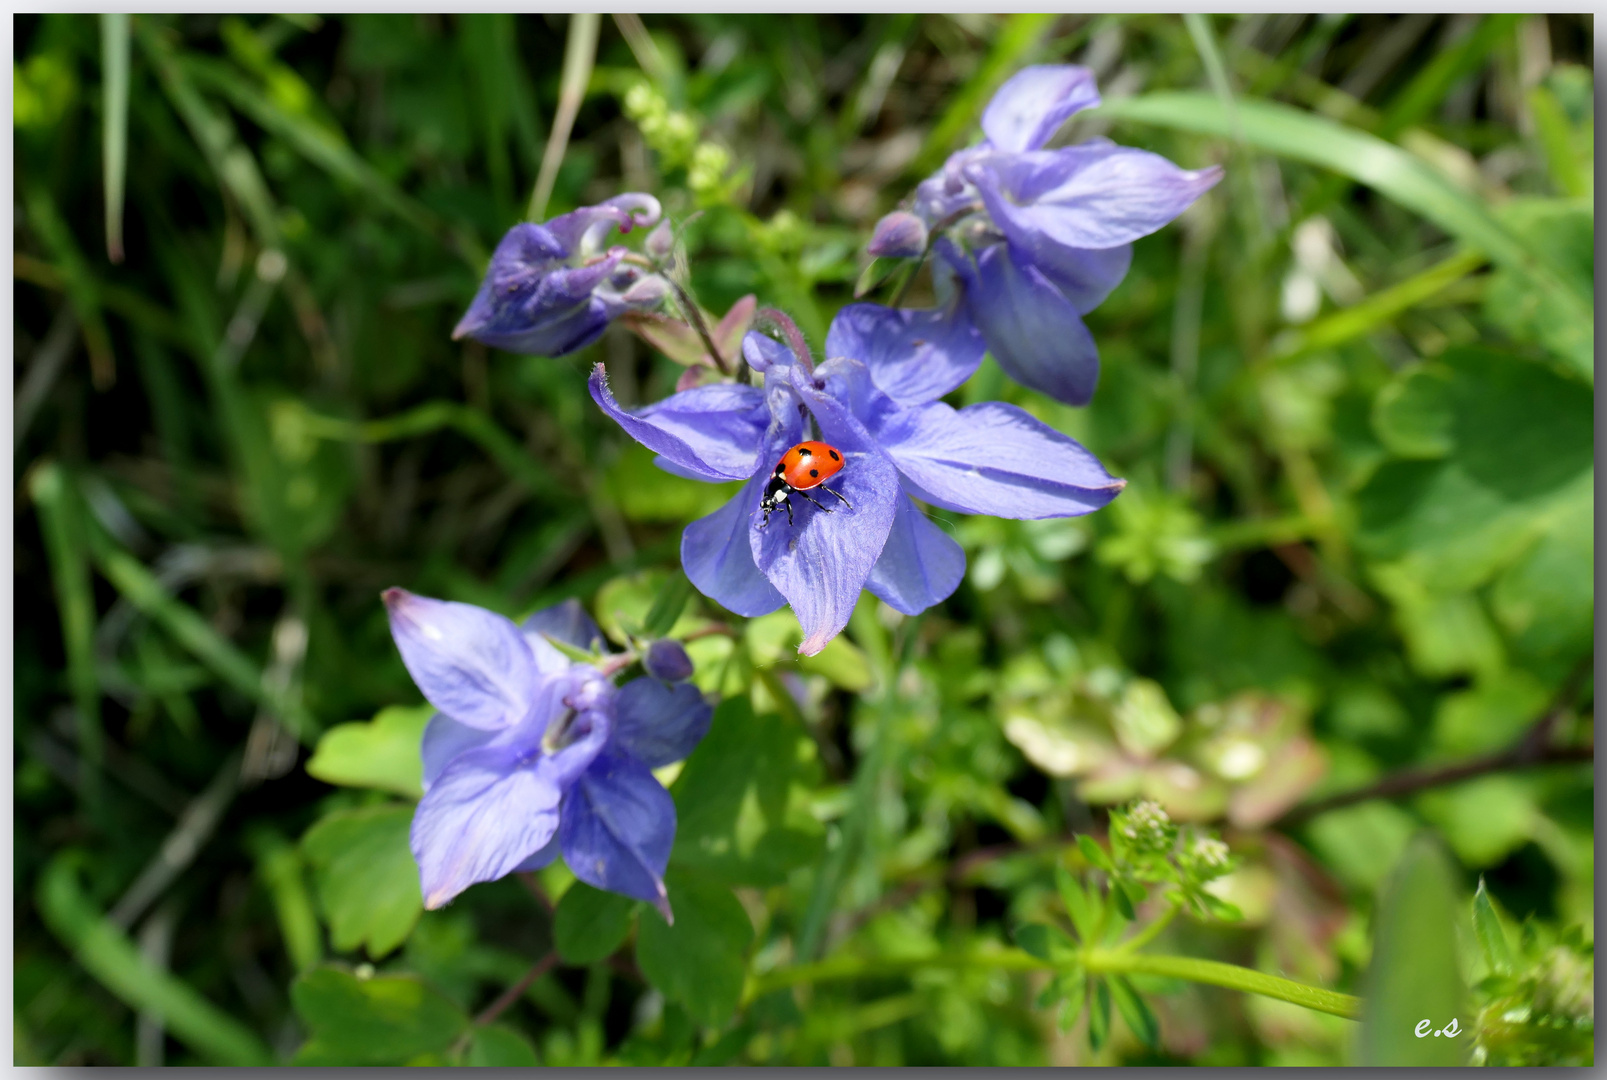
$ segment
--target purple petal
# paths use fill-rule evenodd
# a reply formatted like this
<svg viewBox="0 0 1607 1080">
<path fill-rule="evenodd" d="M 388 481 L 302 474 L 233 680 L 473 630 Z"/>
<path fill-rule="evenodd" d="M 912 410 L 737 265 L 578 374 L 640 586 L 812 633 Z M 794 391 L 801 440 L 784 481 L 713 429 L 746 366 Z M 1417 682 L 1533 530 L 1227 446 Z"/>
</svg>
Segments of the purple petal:
<svg viewBox="0 0 1607 1080">
<path fill-rule="evenodd" d="M 1065 120 L 1078 111 L 1099 105 L 1100 99 L 1093 73 L 1088 68 L 1072 65 L 1039 65 L 1023 68 L 1005 82 L 995 94 L 983 114 L 982 127 L 989 142 L 999 150 L 1013 152 L 1036 150 L 1048 140 Z"/>
<path fill-rule="evenodd" d="M 966 564 L 963 550 L 953 538 L 925 517 L 907 496 L 899 496 L 896 516 L 887 542 L 866 583 L 866 588 L 900 612 L 910 616 L 921 612 L 951 595 L 962 580 Z"/>
<path fill-rule="evenodd" d="M 1050 243 L 1043 243 L 1029 252 L 1029 260 L 1066 298 L 1079 314 L 1085 314 L 1101 304 L 1123 279 L 1130 268 L 1133 247 L 1130 243 L 1107 249 L 1074 249 Z"/>
<path fill-rule="evenodd" d="M 956 411 L 943 402 L 900 413 L 876 432 L 913 494 L 927 502 L 958 512 L 1019 519 L 1077 516 L 1102 508 L 1122 490 L 1126 482 L 1110 476 L 1095 456 L 1079 444 L 1014 405 L 988 401 Z"/>
<path fill-rule="evenodd" d="M 919 256 L 925 251 L 928 234 L 927 226 L 919 216 L 905 211 L 893 211 L 879 220 L 874 229 L 873 236 L 867 248 L 868 253 L 875 257 L 909 258 Z"/>
<path fill-rule="evenodd" d="M 568 709 L 555 710 L 540 742 L 543 749 L 552 747 L 551 752 L 540 759 L 540 769 L 560 791 L 566 791 L 589 768 L 608 742 L 613 726 L 607 713 L 590 709 L 578 712 Z"/>
<path fill-rule="evenodd" d="M 790 604 L 805 634 L 799 653 L 816 655 L 846 624 L 891 529 L 899 492 L 896 470 L 859 421 L 839 398 L 824 391 L 837 371 L 864 367 L 856 360 L 836 358 L 820 366 L 813 380 L 798 367 L 791 368 L 793 386 L 812 412 L 824 441 L 843 452 L 845 466 L 827 485 L 848 500 L 846 506 L 824 491 L 812 492 L 825 511 L 797 495 L 792 496 L 793 523 L 773 513 L 767 527 L 754 515 L 749 532 L 755 562 Z M 766 460 L 777 458 L 793 444 L 783 439 L 768 440 Z"/>
<path fill-rule="evenodd" d="M 542 869 L 553 862 L 561 853 L 561 843 L 555 831 L 554 836 L 538 851 L 515 867 L 515 872 L 529 872 Z"/>
<path fill-rule="evenodd" d="M 395 587 L 383 593 L 393 635 L 406 667 L 427 700 L 439 711 L 468 726 L 488 730 L 507 728 L 519 722 L 532 708 L 537 690 L 536 669 L 529 649 L 515 624 L 504 617 L 473 605 L 429 599 Z"/>
<path fill-rule="evenodd" d="M 620 689 L 616 702 L 614 722 L 615 745 L 628 752 L 652 769 L 686 758 L 708 731 L 713 711 L 695 685 L 683 682 L 672 686 L 650 677 L 641 677 L 630 682 Z"/>
<path fill-rule="evenodd" d="M 601 630 L 577 599 L 571 598 L 527 616 L 521 628 L 526 634 L 541 634 L 584 651 L 600 650 L 606 651 L 606 642 Z"/>
<path fill-rule="evenodd" d="M 422 786 L 427 793 L 435 781 L 452 761 L 462 754 L 483 747 L 501 733 L 470 727 L 438 712 L 427 724 L 422 738 L 420 750 L 423 768 Z"/>
<path fill-rule="evenodd" d="M 739 616 L 754 617 L 770 613 L 783 605 L 785 599 L 759 570 L 754 561 L 749 538 L 749 521 L 757 506 L 768 473 L 763 474 L 748 481 L 730 501 L 717 511 L 688 525 L 683 534 L 681 556 L 684 571 L 698 591 Z"/>
<path fill-rule="evenodd" d="M 560 790 L 539 768 L 520 764 L 517 755 L 507 747 L 490 747 L 461 754 L 447 767 L 420 801 L 411 827 L 410 844 L 419 868 L 425 908 L 437 909 L 473 883 L 494 880 L 507 874 L 546 845 L 559 825 Z"/>
<path fill-rule="evenodd" d="M 744 358 L 753 370 L 763 373 L 776 366 L 787 367 L 794 363 L 794 355 L 789 347 L 765 334 L 750 330 L 744 336 L 742 342 L 742 350 Z"/>
<path fill-rule="evenodd" d="M 603 753 L 569 791 L 563 801 L 560 837 L 566 863 L 577 878 L 595 887 L 652 902 L 670 919 L 663 877 L 674 838 L 676 815 L 673 799 L 645 765 L 626 754 L 611 750 Z"/>
<path fill-rule="evenodd" d="M 947 309 L 894 309 L 867 302 L 845 306 L 833 320 L 826 339 L 827 357 L 846 357 L 862 361 L 876 385 L 894 400 L 904 404 L 918 404 L 939 399 L 965 382 L 979 367 L 985 350 L 984 338 L 955 304 Z"/>
<path fill-rule="evenodd" d="M 752 475 L 756 466 L 756 453 L 768 421 L 763 392 L 755 387 L 732 384 L 710 385 L 687 390 L 632 414 L 619 406 L 607 385 L 604 365 L 597 364 L 590 379 L 591 394 L 597 404 L 633 438 L 688 473 L 709 481 L 744 479 Z"/>
<path fill-rule="evenodd" d="M 573 253 L 582 254 L 589 249 L 595 250 L 609 231 L 617 227 L 621 233 L 628 233 L 635 227 L 652 225 L 660 219 L 661 207 L 657 199 L 645 193 L 623 193 L 594 206 L 583 207 L 545 222 L 545 227 Z"/>
<path fill-rule="evenodd" d="M 996 156 L 969 171 L 992 218 L 1014 244 L 1030 249 L 1045 241 L 1072 248 L 1103 249 L 1129 243 L 1168 224 L 1221 178 L 1220 166 L 1194 171 L 1184 170 L 1157 154 L 1112 144 L 1092 143 L 1058 150 Z"/>
<path fill-rule="evenodd" d="M 1094 392 L 1099 372 L 1097 346 L 1072 303 L 1036 268 L 1022 258 L 1013 244 L 992 245 L 979 253 L 974 267 L 964 258 L 951 262 L 967 285 L 967 307 L 993 355 L 1007 374 L 1023 385 L 1075 406 L 1088 403 Z"/>
<path fill-rule="evenodd" d="M 613 274 L 619 262 L 618 253 L 581 268 L 525 266 L 516 273 L 497 274 L 495 265 L 469 313 L 454 331 L 454 338 L 468 337 L 497 348 L 533 355 L 556 356 L 574 351 L 596 340 L 611 319 L 625 309 L 620 299 L 601 296 L 597 291 Z"/>
</svg>

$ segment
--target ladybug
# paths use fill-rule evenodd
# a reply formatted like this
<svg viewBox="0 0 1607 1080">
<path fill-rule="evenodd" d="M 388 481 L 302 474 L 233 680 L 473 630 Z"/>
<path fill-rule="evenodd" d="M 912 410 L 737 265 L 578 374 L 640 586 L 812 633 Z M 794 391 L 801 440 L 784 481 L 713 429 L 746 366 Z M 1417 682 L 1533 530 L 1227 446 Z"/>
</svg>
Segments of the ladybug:
<svg viewBox="0 0 1607 1080">
<path fill-rule="evenodd" d="M 789 526 L 793 523 L 792 504 L 787 497 L 795 492 L 824 512 L 831 513 L 831 509 L 816 501 L 808 492 L 817 488 L 833 495 L 852 510 L 851 504 L 839 493 L 823 486 L 826 481 L 841 471 L 845 463 L 840 452 L 826 443 L 815 441 L 807 441 L 798 444 L 784 453 L 773 471 L 764 491 L 760 506 L 764 516 L 761 527 L 767 526 L 770 513 L 780 507 L 786 510 Z"/>
</svg>

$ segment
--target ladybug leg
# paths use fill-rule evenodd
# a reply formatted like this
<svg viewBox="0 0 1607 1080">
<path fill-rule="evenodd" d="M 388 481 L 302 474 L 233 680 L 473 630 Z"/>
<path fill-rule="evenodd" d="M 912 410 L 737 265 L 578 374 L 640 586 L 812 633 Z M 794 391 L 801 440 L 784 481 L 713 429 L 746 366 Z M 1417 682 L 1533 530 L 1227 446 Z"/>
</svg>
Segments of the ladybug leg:
<svg viewBox="0 0 1607 1080">
<path fill-rule="evenodd" d="M 830 513 L 834 511 L 826 507 L 813 498 L 807 491 L 800 490 L 796 493 L 825 513 Z"/>
<path fill-rule="evenodd" d="M 786 510 L 789 527 L 793 527 L 793 512 L 791 499 L 784 501 L 783 504 Z"/>
<path fill-rule="evenodd" d="M 852 506 L 847 499 L 834 489 L 826 488 L 822 487 L 821 489 L 833 495 L 851 510 Z"/>
</svg>

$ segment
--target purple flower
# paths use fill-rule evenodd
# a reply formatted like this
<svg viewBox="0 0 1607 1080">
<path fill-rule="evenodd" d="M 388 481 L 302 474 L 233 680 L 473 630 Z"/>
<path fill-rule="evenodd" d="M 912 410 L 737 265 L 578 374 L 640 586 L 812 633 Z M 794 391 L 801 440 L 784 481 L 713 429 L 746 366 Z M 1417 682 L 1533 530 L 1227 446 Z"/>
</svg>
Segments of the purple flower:
<svg viewBox="0 0 1607 1080">
<path fill-rule="evenodd" d="M 569 660 L 548 638 L 589 650 L 603 637 L 575 601 L 538 613 L 520 627 L 502 616 L 471 605 L 434 600 L 393 588 L 384 593 L 394 639 L 413 680 L 438 712 L 425 729 L 422 746 L 424 792 L 412 823 L 411 840 L 426 908 L 439 908 L 472 884 L 547 865 L 561 852 L 575 876 L 593 886 L 651 902 L 671 918 L 663 879 L 677 822 L 672 799 L 650 770 L 686 757 L 707 731 L 713 712 L 694 686 L 642 676 L 618 688 L 600 667 Z"/>
<path fill-rule="evenodd" d="M 691 389 L 634 412 L 621 408 L 608 389 L 602 364 L 594 369 L 590 389 L 599 406 L 637 440 L 658 454 L 666 471 L 707 481 L 745 481 L 727 506 L 686 527 L 682 544 L 682 567 L 698 590 L 739 615 L 757 617 L 790 603 L 805 633 L 800 653 L 815 655 L 845 626 L 863 588 L 910 615 L 947 598 L 959 584 L 966 563 L 959 545 L 918 510 L 912 498 L 955 512 L 1018 518 L 1074 517 L 1101 508 L 1123 488 L 1084 447 L 1013 406 L 990 402 L 957 410 L 934 399 L 964 380 L 981 356 L 956 363 L 953 350 L 935 346 L 955 333 L 948 316 L 862 304 L 846 307 L 833 322 L 827 338 L 830 359 L 814 370 L 791 349 L 755 332 L 744 340 L 744 355 L 763 376 L 763 387 L 726 384 Z M 766 527 L 758 507 L 766 482 L 784 451 L 812 437 L 842 451 L 846 465 L 829 483 L 851 506 L 825 498 L 829 513 L 794 498 L 792 524 L 775 515 Z M 912 361 L 912 342 L 927 341 L 926 368 Z"/>
<path fill-rule="evenodd" d="M 1000 366 L 1020 383 L 1071 404 L 1085 404 L 1093 395 L 1098 373 L 1098 349 L 1081 319 L 1110 293 L 1129 270 L 1132 241 L 1169 223 L 1221 177 L 1220 167 L 1186 171 L 1157 155 L 1098 139 L 1055 150 L 1042 149 L 1066 118 L 1100 102 L 1091 71 L 1071 64 L 1027 67 L 1008 80 L 993 97 L 982 117 L 983 143 L 953 154 L 938 172 L 918 185 L 912 210 L 932 234 L 942 234 L 933 245 L 941 260 L 935 269 L 940 296 L 951 289 L 964 319 L 978 328 Z M 876 226 L 885 247 L 918 231 L 897 210 Z"/>
<path fill-rule="evenodd" d="M 634 227 L 651 225 L 660 218 L 660 206 L 650 194 L 626 193 L 591 207 L 584 207 L 541 224 L 521 223 L 510 229 L 498 245 L 476 297 L 452 334 L 454 340 L 467 337 L 507 351 L 555 357 L 584 347 L 599 337 L 609 322 L 624 311 L 656 307 L 669 292 L 664 280 L 629 261 L 626 247 L 602 248 L 603 241 L 612 227 L 628 233 Z"/>
</svg>

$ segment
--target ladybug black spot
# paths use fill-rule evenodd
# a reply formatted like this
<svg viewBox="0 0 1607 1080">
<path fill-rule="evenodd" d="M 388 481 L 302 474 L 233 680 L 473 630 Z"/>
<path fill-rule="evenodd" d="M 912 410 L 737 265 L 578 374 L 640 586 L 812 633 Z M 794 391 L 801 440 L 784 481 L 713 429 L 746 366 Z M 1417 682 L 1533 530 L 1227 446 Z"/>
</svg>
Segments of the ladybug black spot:
<svg viewBox="0 0 1607 1080">
<path fill-rule="evenodd" d="M 834 450 L 830 451 L 830 456 L 834 461 L 841 460 L 839 454 Z"/>
<path fill-rule="evenodd" d="M 800 457 L 807 458 L 812 456 L 812 451 L 805 447 L 799 447 L 798 450 Z"/>
<path fill-rule="evenodd" d="M 813 478 L 818 478 L 819 474 L 819 470 L 815 469 L 810 469 L 810 476 Z"/>
</svg>

